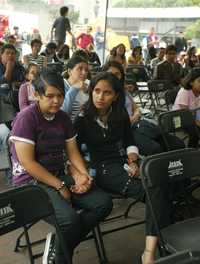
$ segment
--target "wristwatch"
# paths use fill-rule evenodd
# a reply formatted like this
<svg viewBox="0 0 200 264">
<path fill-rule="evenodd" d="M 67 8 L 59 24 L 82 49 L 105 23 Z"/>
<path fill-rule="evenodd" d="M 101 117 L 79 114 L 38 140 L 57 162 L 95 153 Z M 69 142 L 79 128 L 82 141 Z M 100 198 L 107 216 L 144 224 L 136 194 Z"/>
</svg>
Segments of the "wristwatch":
<svg viewBox="0 0 200 264">
<path fill-rule="evenodd" d="M 66 184 L 63 180 L 60 185 L 57 189 L 58 193 L 64 186 L 65 188 Z"/>
</svg>

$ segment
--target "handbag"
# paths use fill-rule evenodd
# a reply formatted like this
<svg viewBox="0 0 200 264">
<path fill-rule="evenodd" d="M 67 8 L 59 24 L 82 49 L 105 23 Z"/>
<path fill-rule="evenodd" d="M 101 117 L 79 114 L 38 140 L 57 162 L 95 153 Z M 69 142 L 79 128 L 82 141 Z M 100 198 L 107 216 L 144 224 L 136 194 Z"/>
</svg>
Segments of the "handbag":
<svg viewBox="0 0 200 264">
<path fill-rule="evenodd" d="M 136 132 L 144 135 L 149 138 L 154 139 L 158 138 L 161 134 L 161 132 L 159 126 L 154 124 L 153 123 L 148 121 L 144 119 L 139 120 L 137 123 L 136 123 L 132 125 L 132 128 L 136 130 Z"/>
</svg>

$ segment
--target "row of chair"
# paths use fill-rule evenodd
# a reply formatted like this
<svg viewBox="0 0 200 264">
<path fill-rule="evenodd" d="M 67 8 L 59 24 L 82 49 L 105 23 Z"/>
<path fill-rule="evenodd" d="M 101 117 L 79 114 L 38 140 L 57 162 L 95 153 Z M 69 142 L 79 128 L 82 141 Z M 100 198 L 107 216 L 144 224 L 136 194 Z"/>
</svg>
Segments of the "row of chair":
<svg viewBox="0 0 200 264">
<path fill-rule="evenodd" d="M 200 240 L 200 236 L 199 232 L 200 226 L 200 217 L 196 217 L 172 224 L 161 230 L 158 224 L 156 213 L 156 209 L 152 202 L 150 188 L 159 188 L 166 193 L 166 189 L 171 183 L 175 182 L 184 183 L 184 179 L 190 179 L 200 175 L 200 151 L 195 149 L 183 149 L 159 154 L 148 157 L 143 160 L 141 167 L 141 175 L 144 188 L 146 193 L 147 201 L 150 206 L 151 212 L 157 231 L 159 238 L 160 252 L 162 256 L 188 249 L 195 250 L 199 250 Z M 27 226 L 41 219 L 44 219 L 49 216 L 53 217 L 55 227 L 64 250 L 66 258 L 69 264 L 72 263 L 68 256 L 67 247 L 63 239 L 55 217 L 54 210 L 47 194 L 38 186 L 25 186 L 5 191 L 0 193 L 0 236 L 21 227 L 24 228 L 31 264 L 34 262 Z M 32 204 L 37 204 L 37 207 L 33 207 Z M 170 196 L 166 196 L 166 199 L 170 199 Z M 183 192 L 184 196 L 188 192 Z"/>
<path fill-rule="evenodd" d="M 189 126 L 194 125 L 194 114 L 192 111 L 184 110 L 179 110 L 177 111 L 173 111 L 164 113 L 159 116 L 159 123 L 162 129 L 163 135 L 163 137 L 165 141 L 167 149 L 170 150 L 168 145 L 167 138 L 165 138 L 165 132 L 168 132 L 173 133 L 177 131 L 180 131 L 180 129 L 185 129 L 189 124 Z M 107 258 L 105 250 L 103 241 L 102 236 L 103 235 L 126 228 L 133 225 L 140 224 L 144 223 L 144 221 L 139 221 L 139 223 L 136 223 L 128 225 L 124 227 L 121 227 L 116 229 L 104 231 L 100 230 L 99 225 L 93 232 L 93 237 L 97 243 L 96 242 L 97 251 L 100 261 L 100 263 L 107 263 Z M 111 194 L 113 199 L 117 198 L 118 199 L 124 199 L 124 197 L 118 196 L 117 197 L 113 194 Z M 25 234 L 27 238 L 28 227 L 31 227 L 30 226 L 30 222 L 27 227 L 27 224 L 25 228 Z M 20 245 L 20 241 L 21 237 L 20 236 L 17 243 L 16 250 L 18 249 Z M 127 218 L 131 205 L 130 206 L 125 214 L 125 218 Z M 194 188 L 188 188 L 187 189 L 187 194 L 189 189 L 190 191 L 190 195 Z M 196 188 L 200 186 L 198 181 L 195 187 Z M 27 239 L 27 244 L 32 243 L 30 243 L 30 239 Z M 139 201 L 135 201 L 133 204 L 137 203 Z M 30 257 L 31 260 L 34 257 Z M 33 221 L 31 223 L 32 224 L 35 222 Z M 95 237 L 95 233 L 97 234 Z"/>
</svg>

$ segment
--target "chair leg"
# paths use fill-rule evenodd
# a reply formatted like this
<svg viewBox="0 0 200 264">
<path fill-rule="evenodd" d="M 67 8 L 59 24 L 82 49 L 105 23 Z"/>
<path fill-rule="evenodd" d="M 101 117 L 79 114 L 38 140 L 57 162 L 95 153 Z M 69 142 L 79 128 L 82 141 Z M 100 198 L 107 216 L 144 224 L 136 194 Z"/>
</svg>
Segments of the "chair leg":
<svg viewBox="0 0 200 264">
<path fill-rule="evenodd" d="M 34 264 L 34 259 L 31 246 L 30 240 L 28 232 L 29 226 L 28 229 L 25 225 L 24 227 L 24 232 L 27 244 L 28 252 L 29 254 L 30 264 Z"/>
<path fill-rule="evenodd" d="M 108 262 L 108 261 L 105 249 L 103 240 L 101 231 L 99 225 L 97 225 L 92 231 L 94 238 L 95 244 L 97 251 L 100 263 L 101 264 L 107 264 Z"/>
<path fill-rule="evenodd" d="M 129 205 L 124 214 L 124 217 L 127 218 L 128 218 L 129 213 L 132 207 L 133 206 L 141 200 L 138 199 L 136 200 L 129 204 Z"/>
<path fill-rule="evenodd" d="M 27 242 L 26 240 L 25 244 L 21 244 L 21 238 L 25 235 L 25 231 L 23 231 L 18 237 L 16 241 L 15 248 L 14 247 L 14 252 L 19 252 L 19 248 L 26 248 L 27 246 Z M 45 239 L 41 239 L 30 243 L 32 245 L 30 246 L 36 245 L 42 243 L 44 243 L 46 239 L 44 238 Z M 36 223 L 33 223 L 31 224 L 26 227 L 28 233 L 28 230 Z"/>
</svg>

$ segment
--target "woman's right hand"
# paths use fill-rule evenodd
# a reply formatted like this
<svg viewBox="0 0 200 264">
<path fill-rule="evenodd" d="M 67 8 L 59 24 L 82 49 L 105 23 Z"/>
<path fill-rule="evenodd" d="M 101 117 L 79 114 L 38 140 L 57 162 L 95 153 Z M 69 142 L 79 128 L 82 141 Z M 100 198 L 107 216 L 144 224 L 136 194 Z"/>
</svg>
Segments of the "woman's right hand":
<svg viewBox="0 0 200 264">
<path fill-rule="evenodd" d="M 86 87 L 85 81 L 81 80 L 78 80 L 73 83 L 73 87 L 77 89 L 84 90 Z"/>
</svg>

